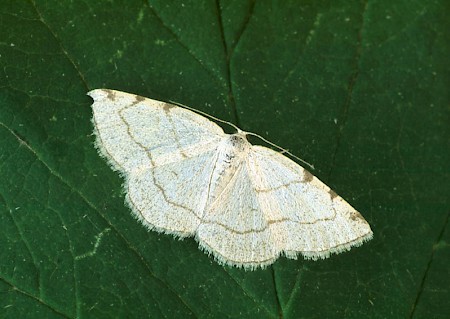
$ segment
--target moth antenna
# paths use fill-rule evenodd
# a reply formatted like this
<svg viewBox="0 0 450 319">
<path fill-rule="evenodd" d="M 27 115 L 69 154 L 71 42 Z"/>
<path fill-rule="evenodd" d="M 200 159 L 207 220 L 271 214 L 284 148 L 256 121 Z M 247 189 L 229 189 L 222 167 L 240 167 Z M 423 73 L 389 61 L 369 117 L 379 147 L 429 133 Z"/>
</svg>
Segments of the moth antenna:
<svg viewBox="0 0 450 319">
<path fill-rule="evenodd" d="M 284 153 L 288 154 L 294 158 L 308 166 L 313 170 L 315 170 L 315 166 L 306 161 L 296 156 L 287 150 L 269 141 L 263 137 L 255 133 L 250 132 L 246 132 L 247 135 L 251 135 L 261 139 L 262 140 L 272 146 L 280 150 L 282 154 Z"/>
<path fill-rule="evenodd" d="M 239 132 L 244 132 L 234 124 L 230 122 L 220 119 L 204 112 L 177 102 L 169 100 L 169 102 L 192 111 L 219 122 L 230 125 L 231 126 Z M 263 137 L 255 133 L 247 132 L 245 132 L 245 134 L 254 136 L 259 138 L 270 145 L 273 146 L 281 151 L 281 153 L 285 153 L 288 154 L 302 163 L 308 166 L 313 170 L 315 170 L 315 166 L 306 161 L 296 156 L 287 150 L 269 141 Z"/>
<path fill-rule="evenodd" d="M 194 112 L 202 115 L 206 117 L 225 124 L 229 125 L 235 129 L 239 132 L 242 132 L 242 130 L 232 123 L 215 117 L 202 111 L 195 109 L 180 103 L 173 101 L 169 100 L 169 102 L 186 109 L 190 110 Z"/>
</svg>

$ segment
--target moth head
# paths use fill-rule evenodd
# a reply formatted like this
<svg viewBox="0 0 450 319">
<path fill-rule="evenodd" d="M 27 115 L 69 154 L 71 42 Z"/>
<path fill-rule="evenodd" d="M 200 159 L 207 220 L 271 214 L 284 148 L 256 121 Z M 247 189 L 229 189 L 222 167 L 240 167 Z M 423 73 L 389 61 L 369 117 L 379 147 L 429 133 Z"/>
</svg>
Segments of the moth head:
<svg viewBox="0 0 450 319">
<path fill-rule="evenodd" d="M 229 147 L 236 150 L 238 152 L 243 152 L 245 151 L 251 146 L 249 142 L 247 141 L 246 134 L 242 132 L 237 132 L 239 133 L 229 135 L 226 142 Z"/>
</svg>

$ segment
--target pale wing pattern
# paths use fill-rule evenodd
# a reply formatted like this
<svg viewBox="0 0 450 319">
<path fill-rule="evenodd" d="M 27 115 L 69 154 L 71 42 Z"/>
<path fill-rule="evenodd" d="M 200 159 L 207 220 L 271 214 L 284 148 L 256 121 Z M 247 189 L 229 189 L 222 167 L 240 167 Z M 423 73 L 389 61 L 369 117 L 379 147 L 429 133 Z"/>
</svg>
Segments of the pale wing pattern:
<svg viewBox="0 0 450 319">
<path fill-rule="evenodd" d="M 273 263 L 279 255 L 278 247 L 280 239 L 278 233 L 273 233 L 262 210 L 249 176 L 247 165 L 243 162 L 238 168 L 235 174 L 221 194 L 209 194 L 217 198 L 205 210 L 204 218 L 198 228 L 196 236 L 201 247 L 209 253 L 213 254 L 219 262 L 230 265 L 241 266 L 252 269 Z"/>
<path fill-rule="evenodd" d="M 192 157 L 187 158 L 180 162 L 174 162 L 141 171 L 135 171 L 128 176 L 126 183 L 127 201 L 133 212 L 142 222 L 146 226 L 161 232 L 170 233 L 182 237 L 193 236 L 200 222 L 206 202 L 210 180 L 217 156 L 216 150 L 211 150 Z"/>
<path fill-rule="evenodd" d="M 219 126 L 205 118 L 191 111 L 166 103 L 123 92 L 104 89 L 96 89 L 88 93 L 94 100 L 93 107 L 93 122 L 95 129 L 96 145 L 99 150 L 115 169 L 123 173 L 129 173 L 135 170 L 141 170 L 182 160 L 203 153 L 216 147 L 218 142 L 225 134 Z"/>
<path fill-rule="evenodd" d="M 337 253 L 359 245 L 372 238 L 372 232 L 369 225 L 359 213 L 327 186 L 299 165 L 279 153 L 267 148 L 259 146 L 253 146 L 248 157 L 249 174 L 256 192 L 259 204 L 273 232 L 280 233 L 279 250 L 284 252 L 286 256 L 293 258 L 299 253 L 310 259 L 326 258 L 332 253 Z"/>
</svg>

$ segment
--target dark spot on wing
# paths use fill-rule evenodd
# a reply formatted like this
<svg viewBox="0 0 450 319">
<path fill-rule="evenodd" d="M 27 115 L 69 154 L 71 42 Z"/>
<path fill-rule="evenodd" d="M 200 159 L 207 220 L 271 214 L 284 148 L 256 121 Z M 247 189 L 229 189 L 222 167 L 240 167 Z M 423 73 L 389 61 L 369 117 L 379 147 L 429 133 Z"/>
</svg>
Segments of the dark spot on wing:
<svg viewBox="0 0 450 319">
<path fill-rule="evenodd" d="M 145 100 L 145 98 L 141 96 L 137 95 L 135 95 L 135 99 L 131 105 L 133 106 Z"/>
<path fill-rule="evenodd" d="M 338 196 L 334 191 L 330 189 L 329 192 L 330 195 L 332 200 Z"/>
<path fill-rule="evenodd" d="M 145 100 L 145 98 L 141 96 L 137 95 L 135 95 L 135 104 L 136 104 Z"/>
<path fill-rule="evenodd" d="M 163 110 L 166 112 L 170 112 L 170 109 L 176 106 L 173 105 L 168 103 L 165 103 L 163 107 Z"/>
<path fill-rule="evenodd" d="M 103 91 L 107 93 L 107 98 L 110 100 L 114 101 L 116 96 L 114 91 L 112 90 L 106 89 Z"/>
<path fill-rule="evenodd" d="M 354 211 L 350 213 L 350 218 L 354 221 L 365 221 L 365 220 L 359 212 L 355 211 Z"/>
<path fill-rule="evenodd" d="M 314 177 L 311 173 L 306 170 L 305 169 L 303 178 L 302 182 L 307 183 L 312 181 Z"/>
</svg>

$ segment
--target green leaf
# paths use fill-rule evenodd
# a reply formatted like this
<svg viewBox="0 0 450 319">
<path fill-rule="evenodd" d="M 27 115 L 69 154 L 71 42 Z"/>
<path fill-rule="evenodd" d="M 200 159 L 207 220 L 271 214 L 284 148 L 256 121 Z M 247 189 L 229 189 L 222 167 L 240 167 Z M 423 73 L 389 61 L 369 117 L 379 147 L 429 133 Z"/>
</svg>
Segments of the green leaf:
<svg viewBox="0 0 450 319">
<path fill-rule="evenodd" d="M 447 1 L 182 1 L 25 1 L 5 0 L 0 7 L 0 317 L 12 318 L 109 317 L 162 317 L 355 318 L 444 318 L 449 317 L 449 261 L 450 126 L 449 7 Z M 157 99 L 176 101 L 238 124 L 244 130 L 258 133 L 316 166 L 315 174 L 359 210 L 373 227 L 374 239 L 369 243 L 323 261 L 289 260 L 283 257 L 268 269 L 251 272 L 221 266 L 199 250 L 193 238 L 181 241 L 147 230 L 134 219 L 125 204 L 120 179 L 93 148 L 90 100 L 85 94 L 91 89 L 104 87 L 130 92 Z"/>
</svg>

